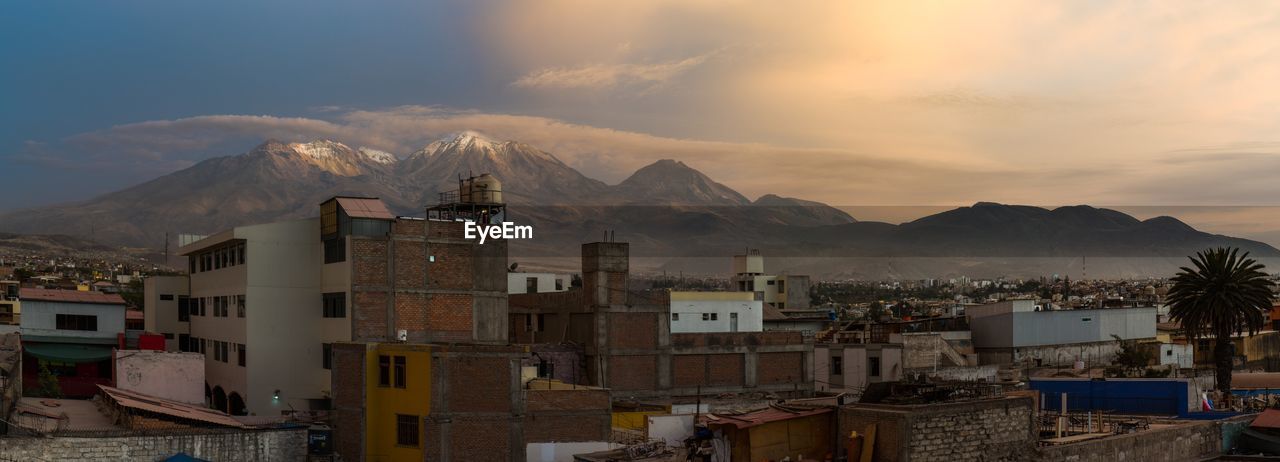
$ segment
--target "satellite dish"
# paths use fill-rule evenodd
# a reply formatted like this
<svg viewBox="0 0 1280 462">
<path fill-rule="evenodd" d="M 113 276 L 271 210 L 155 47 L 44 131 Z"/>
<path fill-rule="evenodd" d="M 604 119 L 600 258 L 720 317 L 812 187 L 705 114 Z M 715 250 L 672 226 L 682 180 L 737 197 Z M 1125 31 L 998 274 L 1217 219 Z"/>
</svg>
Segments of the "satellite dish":
<svg viewBox="0 0 1280 462">
<path fill-rule="evenodd" d="M 517 269 L 518 265 L 518 262 L 514 262 L 512 263 L 511 263 L 508 269 L 509 269 L 509 272 L 513 272 Z"/>
</svg>

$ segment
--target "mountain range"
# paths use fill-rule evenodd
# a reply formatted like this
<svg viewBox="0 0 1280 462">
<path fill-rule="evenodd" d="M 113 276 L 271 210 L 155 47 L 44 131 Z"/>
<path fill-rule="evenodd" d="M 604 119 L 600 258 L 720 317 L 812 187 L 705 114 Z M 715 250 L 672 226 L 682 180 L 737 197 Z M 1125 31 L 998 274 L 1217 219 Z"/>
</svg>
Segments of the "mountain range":
<svg viewBox="0 0 1280 462">
<path fill-rule="evenodd" d="M 934 258 L 1153 257 L 1181 257 L 1210 246 L 1237 245 L 1259 257 L 1280 257 L 1280 250 L 1260 242 L 1201 232 L 1170 216 L 1141 220 L 1117 211 L 1086 206 L 1047 208 L 981 202 L 898 225 L 859 221 L 840 210 L 822 203 L 768 194 L 753 201 L 678 160 L 661 160 L 642 168 L 615 186 L 587 177 L 544 150 L 516 141 L 498 141 L 475 132 L 460 132 L 403 156 L 326 140 L 303 143 L 267 141 L 246 153 L 208 159 L 185 169 L 128 188 L 77 203 L 0 214 L 0 231 L 80 236 L 115 245 L 162 248 L 166 233 L 213 233 L 233 226 L 317 215 L 318 203 L 334 195 L 379 196 L 397 214 L 418 216 L 445 191 L 456 190 L 460 177 L 488 172 L 501 180 L 511 219 L 535 225 L 535 240 L 512 243 L 512 253 L 523 258 L 576 255 L 579 243 L 599 239 L 603 230 L 614 230 L 620 240 L 632 241 L 634 255 L 663 258 L 722 257 L 751 246 L 780 257 Z"/>
</svg>

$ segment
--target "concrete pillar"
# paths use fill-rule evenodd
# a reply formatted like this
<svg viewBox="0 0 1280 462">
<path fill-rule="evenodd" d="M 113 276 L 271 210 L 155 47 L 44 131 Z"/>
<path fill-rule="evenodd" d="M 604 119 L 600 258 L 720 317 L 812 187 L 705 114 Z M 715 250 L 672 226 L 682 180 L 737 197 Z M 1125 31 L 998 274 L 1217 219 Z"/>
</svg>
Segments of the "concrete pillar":
<svg viewBox="0 0 1280 462">
<path fill-rule="evenodd" d="M 758 353 L 754 351 L 749 351 L 744 354 L 744 388 L 754 388 L 757 384 Z"/>
</svg>

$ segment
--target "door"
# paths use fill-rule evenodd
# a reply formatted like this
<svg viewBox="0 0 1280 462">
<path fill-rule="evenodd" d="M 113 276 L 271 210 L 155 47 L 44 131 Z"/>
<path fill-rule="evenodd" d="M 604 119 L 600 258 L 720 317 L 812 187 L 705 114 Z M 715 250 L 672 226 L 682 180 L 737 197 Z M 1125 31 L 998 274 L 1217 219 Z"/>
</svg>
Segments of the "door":
<svg viewBox="0 0 1280 462">
<path fill-rule="evenodd" d="M 738 313 L 730 313 L 730 332 L 738 332 Z"/>
</svg>

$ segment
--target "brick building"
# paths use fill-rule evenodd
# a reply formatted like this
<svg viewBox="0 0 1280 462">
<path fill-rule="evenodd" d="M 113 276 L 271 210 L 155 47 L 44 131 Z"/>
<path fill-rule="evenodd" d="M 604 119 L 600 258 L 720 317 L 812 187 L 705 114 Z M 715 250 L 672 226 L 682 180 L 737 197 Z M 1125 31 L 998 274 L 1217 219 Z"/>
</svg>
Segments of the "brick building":
<svg viewBox="0 0 1280 462">
<path fill-rule="evenodd" d="M 628 290 L 629 248 L 627 243 L 597 242 L 582 245 L 582 286 L 565 292 L 510 295 L 511 339 L 512 343 L 571 343 L 583 345 L 582 377 L 580 383 L 609 388 L 616 396 L 659 398 L 741 392 L 766 392 L 788 395 L 806 396 L 813 392 L 813 341 L 806 333 L 791 331 L 693 333 L 671 333 L 669 293 L 664 291 L 642 292 Z"/>
</svg>

